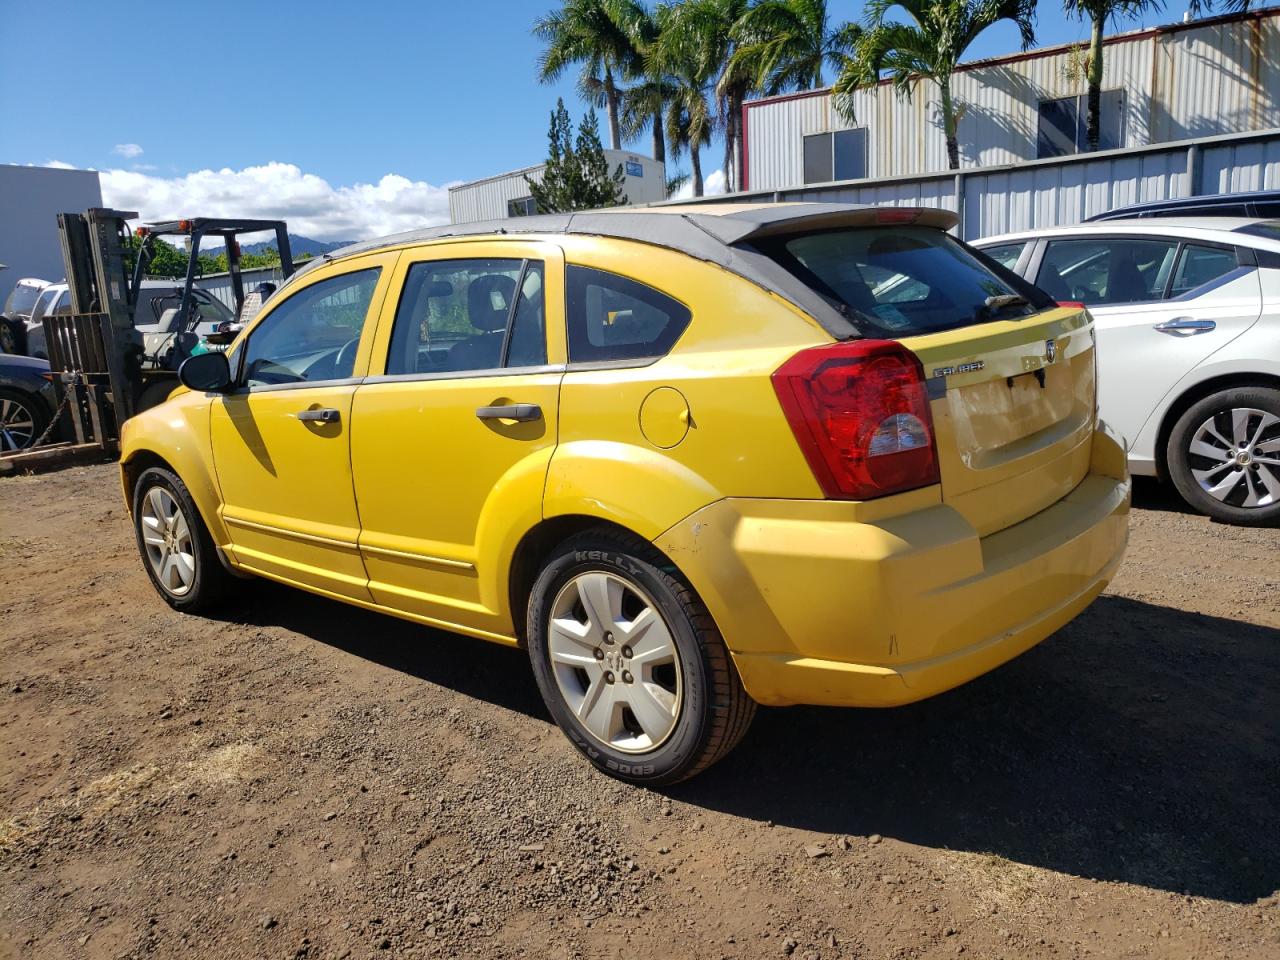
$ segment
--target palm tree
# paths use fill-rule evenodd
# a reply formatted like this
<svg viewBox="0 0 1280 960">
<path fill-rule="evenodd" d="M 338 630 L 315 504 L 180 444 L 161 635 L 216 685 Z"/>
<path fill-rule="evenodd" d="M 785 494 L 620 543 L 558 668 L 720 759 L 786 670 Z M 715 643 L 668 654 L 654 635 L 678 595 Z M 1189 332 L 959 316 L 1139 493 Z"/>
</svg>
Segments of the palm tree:
<svg viewBox="0 0 1280 960">
<path fill-rule="evenodd" d="M 657 7 L 656 16 L 658 35 L 645 61 L 648 70 L 671 79 L 674 95 L 667 103 L 666 133 L 674 159 L 687 147 L 690 152 L 690 162 L 694 196 L 702 196 L 704 187 L 700 156 L 701 147 L 709 144 L 716 125 L 717 113 L 711 102 L 715 95 L 713 83 L 719 63 L 700 46 L 684 20 L 683 4 L 665 5 Z"/>
<path fill-rule="evenodd" d="M 959 169 L 957 129 L 958 112 L 951 93 L 951 76 L 967 49 L 983 30 L 1006 19 L 1019 27 L 1024 50 L 1034 43 L 1035 0 L 868 0 L 867 27 L 848 58 L 833 88 L 833 101 L 838 112 L 847 119 L 853 120 L 852 94 L 878 84 L 882 71 L 887 71 L 898 92 L 909 96 L 920 80 L 932 80 L 939 88 L 949 167 Z M 888 20 L 886 15 L 895 7 L 902 8 L 911 22 L 906 24 Z"/>
<path fill-rule="evenodd" d="M 664 118 L 666 105 L 676 93 L 674 81 L 663 74 L 649 56 L 659 38 L 659 24 L 657 19 L 640 0 L 607 0 L 611 15 L 626 33 L 634 53 L 635 64 L 633 70 L 639 74 L 635 83 L 621 93 L 622 111 L 621 124 L 624 138 L 628 140 L 639 137 L 646 129 L 651 132 L 653 159 L 665 162 Z"/>
<path fill-rule="evenodd" d="M 755 71 L 755 84 L 769 96 L 786 90 L 816 88 L 824 85 L 824 67 L 828 64 L 841 68 L 862 32 L 861 28 L 848 22 L 834 27 L 829 20 L 826 0 L 760 0 L 745 13 L 733 31 L 738 45 L 734 54 L 746 67 Z"/>
<path fill-rule="evenodd" d="M 1087 150 L 1091 152 L 1098 150 L 1100 131 L 1100 111 L 1103 70 L 1103 40 L 1104 28 L 1108 22 L 1115 23 L 1121 19 L 1135 16 L 1147 10 L 1158 10 L 1163 8 L 1163 0 L 1064 0 L 1064 8 L 1069 15 L 1081 20 L 1088 20 L 1091 25 L 1091 39 L 1085 69 L 1087 85 L 1087 115 L 1086 128 Z"/>
<path fill-rule="evenodd" d="M 744 99 L 755 88 L 754 79 L 756 71 L 735 55 L 734 30 L 751 6 L 751 0 L 683 0 L 679 3 L 658 7 L 659 36 L 647 52 L 646 62 L 658 70 L 673 71 L 710 81 L 715 102 L 715 123 L 725 129 L 725 153 L 724 170 L 727 191 L 740 188 L 742 146 L 741 115 Z"/>
<path fill-rule="evenodd" d="M 583 98 L 596 105 L 603 103 L 606 111 L 612 149 L 621 149 L 619 80 L 638 74 L 643 65 L 619 13 L 621 5 L 611 0 L 565 0 L 560 7 L 535 20 L 533 32 L 546 46 L 538 61 L 538 79 L 544 83 L 555 82 L 570 65 L 581 65 L 577 89 Z"/>
</svg>

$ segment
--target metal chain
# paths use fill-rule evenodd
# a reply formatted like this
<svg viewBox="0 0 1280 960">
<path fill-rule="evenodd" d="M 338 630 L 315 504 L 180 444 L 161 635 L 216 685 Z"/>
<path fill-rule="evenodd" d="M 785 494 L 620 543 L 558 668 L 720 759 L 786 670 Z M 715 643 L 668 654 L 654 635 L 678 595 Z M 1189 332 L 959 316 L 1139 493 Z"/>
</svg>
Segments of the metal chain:
<svg viewBox="0 0 1280 960">
<path fill-rule="evenodd" d="M 82 378 L 80 372 L 74 372 L 72 380 L 64 385 L 64 394 L 61 402 L 52 416 L 48 425 L 41 435 L 27 449 L 31 449 L 43 444 L 58 424 L 61 414 L 67 407 L 75 392 L 74 388 L 80 384 Z"/>
</svg>

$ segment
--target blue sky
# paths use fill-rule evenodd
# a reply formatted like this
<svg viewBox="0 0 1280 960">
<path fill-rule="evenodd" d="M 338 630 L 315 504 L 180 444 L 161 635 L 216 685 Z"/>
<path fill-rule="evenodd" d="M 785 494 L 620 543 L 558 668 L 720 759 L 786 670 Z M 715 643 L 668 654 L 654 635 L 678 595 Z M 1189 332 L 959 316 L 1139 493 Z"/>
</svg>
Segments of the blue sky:
<svg viewBox="0 0 1280 960">
<path fill-rule="evenodd" d="M 548 113 L 561 94 L 576 117 L 586 108 L 575 97 L 571 76 L 550 87 L 534 79 L 538 44 L 529 31 L 534 18 L 552 6 L 551 0 L 392 0 L 280 2 L 148 3 L 125 0 L 0 0 L 0 37 L 6 37 L 0 72 L 0 163 L 65 164 L 115 172 L 103 177 L 107 203 L 129 202 L 158 217 L 190 211 L 162 207 L 240 203 L 252 198 L 260 216 L 270 209 L 300 222 L 301 232 L 344 238 L 448 217 L 444 186 L 537 162 L 544 156 Z M 1087 38 L 1087 27 L 1064 16 L 1059 3 L 1040 4 L 1038 38 L 1045 45 Z M 1004 24 L 985 33 L 970 50 L 971 59 L 1015 51 L 1019 46 L 1015 29 Z M 861 1 L 830 0 L 835 19 L 862 19 Z M 704 172 L 717 170 L 723 149 L 717 144 L 704 153 Z M 1182 16 L 1177 3 L 1145 22 L 1167 22 Z M 99 56 L 93 70 L 75 68 L 92 54 Z M 28 56 L 12 55 L 25 36 Z M 647 137 L 632 146 L 647 151 Z"/>
</svg>

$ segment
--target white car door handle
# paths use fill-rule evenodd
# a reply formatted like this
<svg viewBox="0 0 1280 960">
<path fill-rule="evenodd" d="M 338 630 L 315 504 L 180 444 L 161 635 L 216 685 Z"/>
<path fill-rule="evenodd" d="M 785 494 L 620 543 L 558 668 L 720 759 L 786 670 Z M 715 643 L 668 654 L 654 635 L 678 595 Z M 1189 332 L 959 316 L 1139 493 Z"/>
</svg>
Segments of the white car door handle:
<svg viewBox="0 0 1280 960">
<path fill-rule="evenodd" d="M 1216 322 L 1212 320 L 1197 320 L 1190 317 L 1179 317 L 1154 325 L 1154 330 L 1175 335 L 1193 335 L 1210 332 L 1216 329 Z"/>
</svg>

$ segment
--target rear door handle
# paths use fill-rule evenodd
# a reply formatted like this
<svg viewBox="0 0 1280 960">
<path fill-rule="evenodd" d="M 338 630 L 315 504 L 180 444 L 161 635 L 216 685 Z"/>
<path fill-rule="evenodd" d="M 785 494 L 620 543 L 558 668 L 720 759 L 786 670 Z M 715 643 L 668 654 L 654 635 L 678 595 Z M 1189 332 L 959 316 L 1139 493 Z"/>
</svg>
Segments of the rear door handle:
<svg viewBox="0 0 1280 960">
<path fill-rule="evenodd" d="M 310 409 L 297 412 L 294 416 L 300 421 L 310 421 L 326 423 L 335 423 L 340 421 L 340 413 L 338 409 L 330 408 L 323 408 L 319 409 Z"/>
<path fill-rule="evenodd" d="M 1190 317 L 1178 317 L 1155 325 L 1154 329 L 1160 332 L 1178 335 L 1192 335 L 1209 332 L 1216 330 L 1216 322 L 1212 320 L 1197 320 Z"/>
<path fill-rule="evenodd" d="M 534 421 L 542 418 L 542 412 L 539 404 L 525 403 L 507 405 L 479 407 L 476 411 L 477 418 L 484 420 L 498 419 L 520 421 Z"/>
</svg>

